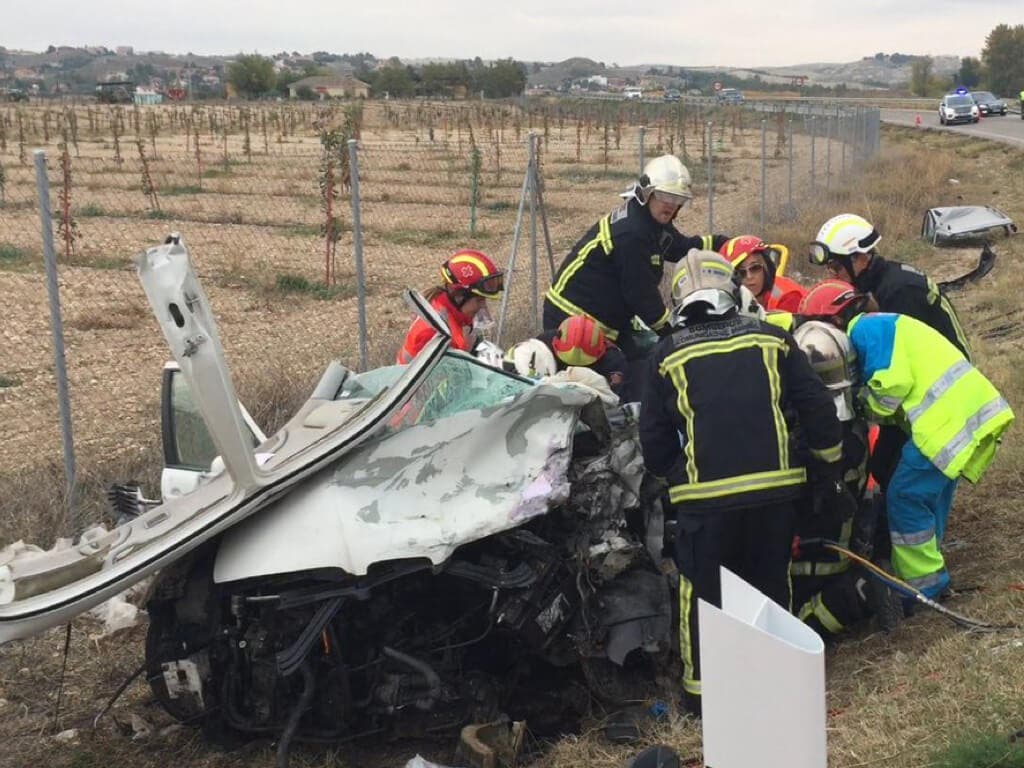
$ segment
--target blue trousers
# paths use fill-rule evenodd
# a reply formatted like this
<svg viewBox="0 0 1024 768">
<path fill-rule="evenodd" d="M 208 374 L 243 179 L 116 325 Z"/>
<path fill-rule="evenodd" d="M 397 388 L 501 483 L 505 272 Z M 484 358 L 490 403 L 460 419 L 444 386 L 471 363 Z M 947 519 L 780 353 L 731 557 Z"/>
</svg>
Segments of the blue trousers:
<svg viewBox="0 0 1024 768">
<path fill-rule="evenodd" d="M 949 576 L 939 547 L 944 536 L 957 481 L 949 479 L 924 456 L 911 440 L 903 446 L 899 461 L 889 483 L 886 494 L 892 551 L 892 561 L 896 574 L 931 598 L 937 597 L 949 585 Z"/>
</svg>

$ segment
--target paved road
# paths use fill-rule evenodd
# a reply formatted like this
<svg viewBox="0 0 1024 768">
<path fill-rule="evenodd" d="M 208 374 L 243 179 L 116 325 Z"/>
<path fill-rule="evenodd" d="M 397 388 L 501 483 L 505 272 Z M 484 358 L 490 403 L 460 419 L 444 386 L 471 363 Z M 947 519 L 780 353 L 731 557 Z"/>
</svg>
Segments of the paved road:
<svg viewBox="0 0 1024 768">
<path fill-rule="evenodd" d="M 922 111 L 889 109 L 881 109 L 881 121 L 900 125 L 915 126 L 916 116 L 920 115 L 922 127 L 936 130 L 951 131 L 1006 143 L 1019 147 L 1024 147 L 1024 123 L 1019 114 L 1009 113 L 1005 116 L 983 118 L 976 124 L 970 123 L 951 126 L 941 126 L 939 122 L 937 108 Z"/>
</svg>

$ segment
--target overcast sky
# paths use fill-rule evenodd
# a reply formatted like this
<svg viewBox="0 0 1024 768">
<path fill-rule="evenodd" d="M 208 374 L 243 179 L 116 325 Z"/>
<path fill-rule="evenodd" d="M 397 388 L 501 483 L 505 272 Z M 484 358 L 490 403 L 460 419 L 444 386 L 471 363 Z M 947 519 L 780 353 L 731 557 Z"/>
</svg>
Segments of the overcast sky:
<svg viewBox="0 0 1024 768">
<path fill-rule="evenodd" d="M 879 51 L 937 55 L 979 55 L 986 36 L 998 23 L 1024 24 L 1024 0 L 780 0 L 712 0 L 698 3 L 633 0 L 429 0 L 418 2 L 391 0 L 172 0 L 155 3 L 121 0 L 56 0 L 19 3 L 14 0 L 1 0 L 0 46 L 40 51 L 51 45 L 132 45 L 137 50 L 215 54 L 324 50 L 338 53 L 368 51 L 379 57 L 515 58 L 520 60 L 557 61 L 576 55 L 619 65 L 657 63 L 688 66 L 715 65 L 749 66 L 852 61 Z"/>
</svg>

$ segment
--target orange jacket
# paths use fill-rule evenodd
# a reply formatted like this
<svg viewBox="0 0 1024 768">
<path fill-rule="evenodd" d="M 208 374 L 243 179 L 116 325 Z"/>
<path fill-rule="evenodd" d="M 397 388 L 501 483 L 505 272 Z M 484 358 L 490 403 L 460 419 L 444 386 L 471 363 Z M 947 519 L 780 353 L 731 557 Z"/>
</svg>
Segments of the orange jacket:
<svg viewBox="0 0 1024 768">
<path fill-rule="evenodd" d="M 781 310 L 793 313 L 797 312 L 802 299 L 807 294 L 808 290 L 794 281 L 784 276 L 775 276 L 774 283 L 771 291 L 760 295 L 758 300 L 766 310 Z"/>
<path fill-rule="evenodd" d="M 431 300 L 431 305 L 450 329 L 451 337 L 451 348 L 469 352 L 474 341 L 472 331 L 473 318 L 469 317 L 453 304 L 446 293 L 441 293 Z M 421 318 L 417 317 L 412 324 L 401 347 L 396 356 L 396 363 L 401 364 L 408 364 L 435 334 L 435 330 Z"/>
</svg>

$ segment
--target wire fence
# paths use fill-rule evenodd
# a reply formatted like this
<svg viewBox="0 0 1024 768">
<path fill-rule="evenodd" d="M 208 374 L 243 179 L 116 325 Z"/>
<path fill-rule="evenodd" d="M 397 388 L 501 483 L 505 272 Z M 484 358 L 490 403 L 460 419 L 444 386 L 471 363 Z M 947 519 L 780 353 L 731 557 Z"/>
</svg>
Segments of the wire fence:
<svg viewBox="0 0 1024 768">
<path fill-rule="evenodd" d="M 322 107 L 297 105 L 125 108 L 96 106 L 0 109 L 0 287 L 7 303 L 0 341 L 0 481 L 41 463 L 61 461 L 60 411 L 51 321 L 32 149 L 45 149 L 67 374 L 67 402 L 78 462 L 143 453 L 159 442 L 159 372 L 168 353 L 134 271 L 133 257 L 175 230 L 183 235 L 213 303 L 234 377 L 244 398 L 248 382 L 273 374 L 310 387 L 331 357 L 355 367 L 390 363 L 411 319 L 400 293 L 437 283 L 439 265 L 456 247 L 478 247 L 506 266 L 513 260 L 501 338 L 507 344 L 539 330 L 539 297 L 549 284 L 552 270 L 591 224 L 618 204 L 616 195 L 637 178 L 644 160 L 669 152 L 684 158 L 694 176 L 696 199 L 676 224 L 687 233 L 762 231 L 772 222 L 794 217 L 801 206 L 878 151 L 878 110 L 819 109 L 814 115 L 686 105 L 625 113 L 549 107 L 544 111 L 513 104 L 463 106 L 412 102 Z M 0 497 L 0 528 L 17 519 L 17 498 Z"/>
</svg>

